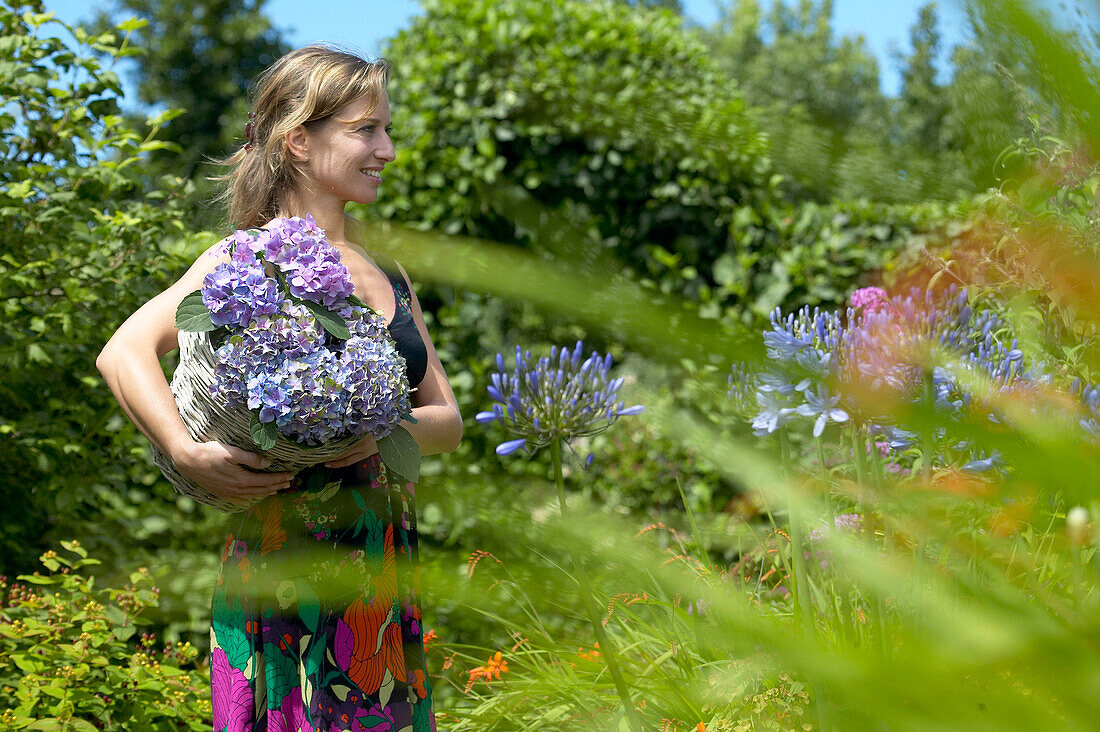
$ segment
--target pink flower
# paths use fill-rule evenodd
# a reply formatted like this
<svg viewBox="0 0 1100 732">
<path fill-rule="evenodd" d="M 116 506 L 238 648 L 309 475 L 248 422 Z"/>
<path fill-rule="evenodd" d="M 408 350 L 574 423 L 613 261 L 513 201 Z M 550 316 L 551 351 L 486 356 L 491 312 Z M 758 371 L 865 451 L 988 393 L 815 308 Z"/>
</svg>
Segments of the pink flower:
<svg viewBox="0 0 1100 732">
<path fill-rule="evenodd" d="M 343 619 L 338 619 L 336 627 L 336 631 L 334 641 L 334 653 L 338 668 L 343 671 L 347 671 L 350 666 L 351 656 L 354 644 L 354 638 L 351 629 Z"/>
<path fill-rule="evenodd" d="M 850 297 L 850 306 L 854 308 L 876 308 L 886 304 L 888 299 L 887 293 L 882 288 L 874 287 L 866 287 L 854 291 Z"/>
<path fill-rule="evenodd" d="M 268 709 L 268 732 L 313 732 L 313 728 L 307 720 L 300 688 L 296 686 L 285 696 L 278 710 Z"/>
</svg>

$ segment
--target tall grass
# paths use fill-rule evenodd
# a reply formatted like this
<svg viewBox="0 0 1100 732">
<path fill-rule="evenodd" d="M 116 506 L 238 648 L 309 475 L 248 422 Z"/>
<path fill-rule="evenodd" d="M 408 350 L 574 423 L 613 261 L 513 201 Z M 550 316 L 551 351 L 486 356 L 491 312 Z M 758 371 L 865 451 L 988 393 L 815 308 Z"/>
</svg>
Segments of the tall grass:
<svg viewBox="0 0 1100 732">
<path fill-rule="evenodd" d="M 658 397 L 659 386 L 640 381 L 630 399 L 651 406 L 644 419 L 681 442 L 747 492 L 756 514 L 746 519 L 686 513 L 679 529 L 637 523 L 572 493 L 567 521 L 552 510 L 550 489 L 516 488 L 528 520 L 492 527 L 493 539 L 469 569 L 430 565 L 427 581 L 436 596 L 481 617 L 496 633 L 495 642 L 469 646 L 443 639 L 430 650 L 453 691 L 441 690 L 441 727 L 454 730 L 627 729 L 627 717 L 585 618 L 568 554 L 583 556 L 639 713 L 647 729 L 890 729 L 1095 729 L 1100 715 L 1100 599 L 1095 535 L 1066 529 L 1066 512 L 1078 505 L 1100 516 L 1100 449 L 1078 426 L 1080 405 L 1065 385 L 1097 358 L 1090 324 L 1100 322 L 1100 291 L 1090 277 L 1098 250 L 1075 234 L 1082 213 L 1045 205 L 1058 196 L 1060 182 L 1041 175 L 1009 192 L 977 231 L 1012 233 L 1039 284 L 1030 290 L 1014 279 L 980 282 L 971 295 L 1015 323 L 1021 351 L 1057 377 L 1025 395 L 1005 392 L 989 379 L 973 378 L 965 388 L 1004 419 L 965 418 L 951 427 L 960 438 L 1000 455 L 1005 468 L 980 477 L 931 460 L 930 442 L 916 448 L 904 472 L 886 472 L 866 426 L 830 425 L 820 441 L 796 430 L 784 440 L 753 438 L 712 418 L 727 389 L 724 379 L 701 376 L 698 391 L 715 395 L 711 404 L 675 405 Z M 737 360 L 757 369 L 767 366 L 757 331 L 695 317 L 687 307 L 654 304 L 652 294 L 605 266 L 539 258 L 484 242 L 457 240 L 380 226 L 371 239 L 391 248 L 417 277 L 539 304 L 615 336 L 647 358 L 674 366 L 685 358 L 724 369 Z M 1059 126 L 1089 157 L 1100 139 L 1100 76 L 1078 45 L 1027 4 L 990 1 L 974 6 L 985 25 L 1038 72 L 1029 82 L 1052 103 Z M 944 418 L 929 398 L 896 407 L 895 415 L 922 435 L 934 435 Z M 951 353 L 927 352 L 915 362 L 929 373 Z M 855 515 L 853 531 L 830 531 L 838 516 Z M 980 242 L 981 257 L 999 257 L 998 242 Z M 574 470 L 570 487 L 577 488 L 584 473 Z M 1065 327 L 1044 328 L 1057 316 Z"/>
</svg>

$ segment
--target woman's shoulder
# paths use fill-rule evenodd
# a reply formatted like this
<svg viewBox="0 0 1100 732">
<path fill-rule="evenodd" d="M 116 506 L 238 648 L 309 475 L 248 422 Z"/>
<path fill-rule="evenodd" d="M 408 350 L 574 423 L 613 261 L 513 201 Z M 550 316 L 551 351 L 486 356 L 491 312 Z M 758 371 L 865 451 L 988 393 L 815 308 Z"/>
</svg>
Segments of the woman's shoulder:
<svg viewBox="0 0 1100 732">
<path fill-rule="evenodd" d="M 200 280 L 213 271 L 221 264 L 230 262 L 229 246 L 233 239 L 232 234 L 211 244 L 198 254 L 181 280 L 186 281 Z"/>
</svg>

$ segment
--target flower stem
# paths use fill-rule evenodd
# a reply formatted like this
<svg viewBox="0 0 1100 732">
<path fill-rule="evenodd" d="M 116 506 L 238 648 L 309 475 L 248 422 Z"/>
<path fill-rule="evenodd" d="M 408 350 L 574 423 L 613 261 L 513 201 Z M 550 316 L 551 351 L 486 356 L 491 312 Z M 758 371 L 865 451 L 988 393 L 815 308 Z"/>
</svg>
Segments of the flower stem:
<svg viewBox="0 0 1100 732">
<path fill-rule="evenodd" d="M 583 603 L 601 652 L 606 663 L 624 707 L 625 714 L 632 732 L 642 732 L 643 728 L 639 719 L 627 685 L 619 666 L 615 652 L 604 631 L 594 599 L 590 582 L 581 559 L 577 557 L 571 557 L 577 577 Z M 566 512 L 566 503 L 562 465 L 561 439 L 554 439 L 550 444 L 553 466 L 553 471 L 559 499 L 560 513 L 564 519 Z"/>
<path fill-rule="evenodd" d="M 922 458 L 921 469 L 923 485 L 927 488 L 931 485 L 932 473 L 932 462 L 934 450 L 934 431 L 931 421 L 933 411 L 935 404 L 935 388 L 933 374 L 930 370 L 925 369 L 922 377 L 923 399 L 924 405 L 927 409 L 926 417 L 929 421 L 923 430 L 922 441 Z"/>
<path fill-rule="evenodd" d="M 796 500 L 788 499 L 788 519 L 794 576 L 792 596 L 796 621 L 802 624 L 807 634 L 813 630 L 813 622 L 810 590 L 804 555 L 804 546 L 801 517 L 796 504 Z M 784 470 L 789 476 L 791 472 L 789 444 L 785 432 L 779 432 L 778 437 Z"/>
</svg>

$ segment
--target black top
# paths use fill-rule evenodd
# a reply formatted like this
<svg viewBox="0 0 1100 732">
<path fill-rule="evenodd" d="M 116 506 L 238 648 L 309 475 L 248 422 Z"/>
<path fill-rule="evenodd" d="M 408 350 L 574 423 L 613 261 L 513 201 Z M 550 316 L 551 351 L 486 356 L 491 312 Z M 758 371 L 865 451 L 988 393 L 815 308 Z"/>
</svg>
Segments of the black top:
<svg viewBox="0 0 1100 732">
<path fill-rule="evenodd" d="M 412 315 L 412 298 L 408 285 L 393 259 L 381 267 L 389 279 L 394 292 L 396 308 L 388 328 L 398 351 L 406 361 L 406 372 L 410 387 L 416 387 L 425 376 L 427 365 L 427 350 Z"/>
</svg>

